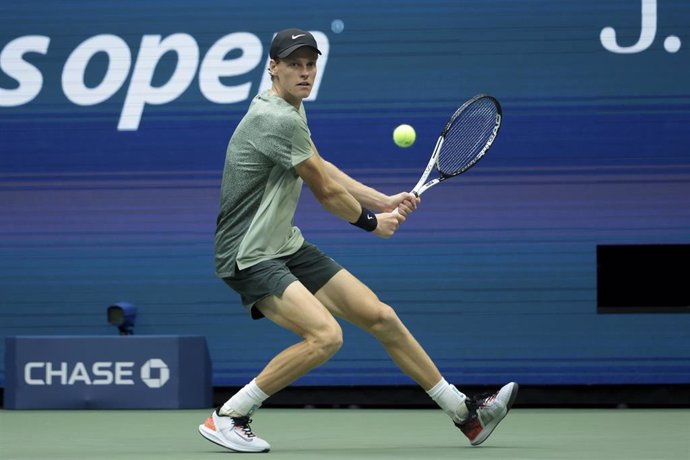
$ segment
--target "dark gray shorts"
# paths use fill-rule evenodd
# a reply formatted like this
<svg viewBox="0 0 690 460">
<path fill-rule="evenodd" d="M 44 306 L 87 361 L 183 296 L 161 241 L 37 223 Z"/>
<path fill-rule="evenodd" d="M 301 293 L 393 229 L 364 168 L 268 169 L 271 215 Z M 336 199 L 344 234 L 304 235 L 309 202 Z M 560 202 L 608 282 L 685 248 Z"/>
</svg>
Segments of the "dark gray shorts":
<svg viewBox="0 0 690 460">
<path fill-rule="evenodd" d="M 300 281 L 313 295 L 330 280 L 342 267 L 312 244 L 305 242 L 297 252 L 291 255 L 262 262 L 242 270 L 236 269 L 234 276 L 222 278 L 231 288 L 240 294 L 242 303 L 249 311 L 253 319 L 261 319 L 263 315 L 254 305 L 260 300 L 271 295 L 281 297 L 288 285 L 295 281 Z"/>
</svg>

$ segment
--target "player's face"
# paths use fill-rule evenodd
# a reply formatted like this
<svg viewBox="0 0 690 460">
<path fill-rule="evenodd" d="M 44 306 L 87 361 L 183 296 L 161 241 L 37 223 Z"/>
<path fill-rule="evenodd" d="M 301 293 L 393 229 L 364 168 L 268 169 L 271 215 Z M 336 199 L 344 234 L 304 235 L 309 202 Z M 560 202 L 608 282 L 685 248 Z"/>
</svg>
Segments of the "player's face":
<svg viewBox="0 0 690 460">
<path fill-rule="evenodd" d="M 315 79 L 317 70 L 316 63 L 318 55 L 316 51 L 309 47 L 303 47 L 298 49 L 287 57 L 276 62 L 271 60 L 271 71 L 274 76 L 273 87 L 276 92 L 288 102 L 298 107 L 302 100 L 310 95 Z"/>
</svg>

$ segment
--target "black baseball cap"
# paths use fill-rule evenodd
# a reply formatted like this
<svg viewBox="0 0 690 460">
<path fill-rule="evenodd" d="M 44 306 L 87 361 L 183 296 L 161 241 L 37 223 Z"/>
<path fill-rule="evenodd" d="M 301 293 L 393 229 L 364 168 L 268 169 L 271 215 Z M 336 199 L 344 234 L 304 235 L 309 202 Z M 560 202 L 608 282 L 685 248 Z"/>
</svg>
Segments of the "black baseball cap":
<svg viewBox="0 0 690 460">
<path fill-rule="evenodd" d="M 278 32 L 271 43 L 269 55 L 271 59 L 284 58 L 288 56 L 299 48 L 304 46 L 308 46 L 316 50 L 319 55 L 322 54 L 318 49 L 316 40 L 311 33 L 297 28 L 290 28 Z"/>
</svg>

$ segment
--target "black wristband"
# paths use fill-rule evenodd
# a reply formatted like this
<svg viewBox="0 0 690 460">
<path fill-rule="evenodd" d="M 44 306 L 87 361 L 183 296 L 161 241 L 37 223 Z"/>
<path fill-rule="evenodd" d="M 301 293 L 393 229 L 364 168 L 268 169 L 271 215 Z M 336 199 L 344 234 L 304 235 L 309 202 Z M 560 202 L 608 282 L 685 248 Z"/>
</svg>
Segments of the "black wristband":
<svg viewBox="0 0 690 460">
<path fill-rule="evenodd" d="M 374 231 L 377 227 L 377 219 L 375 214 L 370 210 L 364 207 L 362 207 L 361 213 L 357 221 L 352 223 L 351 224 L 369 232 Z"/>
</svg>

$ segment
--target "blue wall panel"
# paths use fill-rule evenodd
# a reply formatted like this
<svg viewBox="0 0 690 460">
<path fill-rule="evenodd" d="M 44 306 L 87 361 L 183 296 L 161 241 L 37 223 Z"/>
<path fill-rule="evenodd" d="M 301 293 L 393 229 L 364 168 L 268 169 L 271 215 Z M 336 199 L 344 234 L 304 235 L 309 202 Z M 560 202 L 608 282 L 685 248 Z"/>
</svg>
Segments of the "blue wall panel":
<svg viewBox="0 0 690 460">
<path fill-rule="evenodd" d="M 690 383 L 690 317 L 686 315 L 596 315 L 596 248 L 598 244 L 690 243 L 689 64 L 690 3 L 682 1 L 441 1 L 319 2 L 302 0 L 285 7 L 283 2 L 159 1 L 13 2 L 0 8 L 0 334 L 114 334 L 116 330 L 104 323 L 106 306 L 124 299 L 141 308 L 136 334 L 203 334 L 209 342 L 216 385 L 242 385 L 272 356 L 296 338 L 264 321 L 252 322 L 245 315 L 235 294 L 213 275 L 212 242 L 225 147 L 233 129 L 264 80 L 268 45 L 275 30 L 295 26 L 318 32 L 327 45 L 318 93 L 306 106 L 314 141 L 322 154 L 355 177 L 388 193 L 409 189 L 416 181 L 443 123 L 461 102 L 480 91 L 493 94 L 504 103 L 504 127 L 490 154 L 469 174 L 426 193 L 421 210 L 390 241 L 377 240 L 325 213 L 306 189 L 295 221 L 309 239 L 318 244 L 394 306 L 449 379 L 458 383 L 498 383 L 510 379 L 525 383 Z M 301 380 L 300 384 L 410 384 L 373 339 L 345 324 L 345 346 L 331 362 Z M 414 125 L 419 135 L 414 147 L 399 150 L 391 141 L 392 128 L 403 122 Z M 219 68 L 202 64 L 224 42 L 228 51 L 217 59 L 235 62 L 212 91 L 207 86 Z M 249 87 L 235 102 L 219 102 L 243 83 Z M 176 36 L 176 51 L 166 51 L 155 44 Z M 616 42 L 601 37 L 606 26 L 616 29 Z"/>
</svg>

